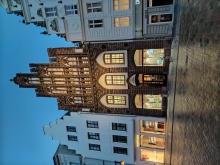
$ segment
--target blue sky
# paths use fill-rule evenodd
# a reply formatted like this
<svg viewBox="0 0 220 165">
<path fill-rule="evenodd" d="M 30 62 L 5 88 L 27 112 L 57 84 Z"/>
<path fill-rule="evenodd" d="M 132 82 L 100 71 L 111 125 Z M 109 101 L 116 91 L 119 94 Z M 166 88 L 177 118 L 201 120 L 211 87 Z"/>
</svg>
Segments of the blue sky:
<svg viewBox="0 0 220 165">
<path fill-rule="evenodd" d="M 71 47 L 73 43 L 67 42 L 63 39 L 55 35 L 50 36 L 39 34 L 46 29 L 32 25 L 26 25 L 20 22 L 24 19 L 13 14 L 7 14 L 4 8 L 0 8 L 0 20 L 1 24 L 0 29 L 0 54 L 1 58 L 0 63 L 1 74 L 0 89 L 1 91 L 0 96 L 1 100 L 0 109 L 0 130 L 1 134 L 0 139 L 0 165 L 52 165 L 53 163 L 52 157 L 56 150 L 59 142 L 52 140 L 52 138 L 48 136 L 44 136 L 43 130 L 43 126 L 55 121 L 58 118 L 62 117 L 66 112 L 57 109 L 57 103 L 55 98 L 50 98 L 36 97 L 34 89 L 26 88 L 20 88 L 12 82 L 8 81 L 18 73 L 30 73 L 29 63 L 49 63 L 47 52 L 47 48 L 64 47 Z"/>
</svg>

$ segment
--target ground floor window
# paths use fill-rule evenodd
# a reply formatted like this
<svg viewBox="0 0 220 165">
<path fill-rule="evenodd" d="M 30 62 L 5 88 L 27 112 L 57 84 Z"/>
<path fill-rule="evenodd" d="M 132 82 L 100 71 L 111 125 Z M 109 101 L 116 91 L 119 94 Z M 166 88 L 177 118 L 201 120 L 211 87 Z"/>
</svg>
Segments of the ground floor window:
<svg viewBox="0 0 220 165">
<path fill-rule="evenodd" d="M 154 148 L 164 149 L 165 147 L 165 139 L 161 137 L 149 136 L 141 135 L 140 137 L 140 141 L 141 147 L 145 147 Z"/>
<path fill-rule="evenodd" d="M 146 95 L 138 94 L 137 96 L 136 94 L 135 100 L 135 104 L 137 108 L 150 109 L 162 109 L 162 97 L 159 95 Z"/>
<path fill-rule="evenodd" d="M 160 134 L 164 134 L 165 130 L 165 122 L 152 121 L 144 120 L 140 120 L 140 128 L 141 132 L 146 133 Z"/>
<path fill-rule="evenodd" d="M 164 151 L 159 151 L 149 150 L 141 149 L 141 156 L 140 160 L 143 161 L 155 162 L 160 163 L 164 163 Z"/>
</svg>

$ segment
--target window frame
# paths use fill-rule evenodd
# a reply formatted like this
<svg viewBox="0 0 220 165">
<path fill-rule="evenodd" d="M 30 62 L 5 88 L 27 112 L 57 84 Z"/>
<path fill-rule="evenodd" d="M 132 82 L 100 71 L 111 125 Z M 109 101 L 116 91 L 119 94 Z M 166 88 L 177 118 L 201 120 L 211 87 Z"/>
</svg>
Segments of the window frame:
<svg viewBox="0 0 220 165">
<path fill-rule="evenodd" d="M 114 27 L 125 27 L 130 26 L 130 17 L 128 16 L 126 17 L 114 17 Z M 125 22 L 128 22 L 128 25 L 121 25 Z M 128 21 L 126 20 L 121 20 L 123 19 L 127 19 L 128 17 Z M 118 25 L 119 26 L 116 25 L 117 23 Z M 117 19 L 118 19 L 118 20 L 117 21 Z"/>
<path fill-rule="evenodd" d="M 45 7 L 44 9 L 46 17 L 53 17 L 57 16 L 58 11 L 57 13 L 57 7 L 55 6 L 53 7 Z M 52 11 L 46 11 L 49 10 L 52 9 Z"/>
<path fill-rule="evenodd" d="M 100 138 L 99 133 L 90 132 L 86 133 L 88 134 L 88 139 L 95 140 L 100 140 Z"/>
<path fill-rule="evenodd" d="M 67 133 L 68 132 L 76 132 L 76 127 L 74 126 L 66 126 Z"/>
<path fill-rule="evenodd" d="M 126 96 L 122 96 L 112 95 L 108 95 L 107 94 L 106 99 L 107 104 L 120 105 L 126 105 Z M 124 98 L 124 103 L 125 104 L 121 103 L 121 99 L 118 99 L 115 97 L 119 97 Z M 120 103 L 116 103 L 116 101 L 120 100 L 118 101 L 120 101 Z M 111 99 L 107 98 L 109 97 L 114 97 Z M 109 101 L 112 100 L 112 103 Z M 122 101 L 123 101 L 123 100 L 122 99 Z"/>
<path fill-rule="evenodd" d="M 104 64 L 108 65 L 115 64 L 125 64 L 125 54 L 123 53 L 104 53 L 103 58 Z M 111 57 L 114 55 L 120 55 L 118 56 L 123 55 L 123 58 L 117 57 L 119 58 Z M 116 60 L 118 59 L 119 61 L 122 60 L 123 60 L 123 63 L 118 62 L 114 62 L 112 61 Z M 106 60 L 108 60 L 108 58 L 110 62 L 111 63 L 107 63 Z M 109 55 L 109 58 L 107 56 Z"/>
<path fill-rule="evenodd" d="M 78 140 L 77 136 L 73 135 L 67 135 L 68 139 L 68 141 L 78 141 Z"/>
<path fill-rule="evenodd" d="M 101 146 L 98 144 L 93 144 L 89 143 L 89 150 L 97 151 L 101 151 Z"/>
<path fill-rule="evenodd" d="M 128 155 L 127 148 L 119 147 L 113 147 L 113 153 L 117 154 L 121 154 Z"/>
<path fill-rule="evenodd" d="M 88 20 L 88 25 L 89 29 L 103 28 L 104 27 L 103 22 L 103 20 L 101 19 L 96 19 L 94 20 Z M 96 22 L 96 21 L 100 21 L 101 22 Z M 99 26 L 100 25 L 102 26 Z"/>
<path fill-rule="evenodd" d="M 78 15 L 78 8 L 77 4 L 72 4 L 74 5 L 64 5 L 65 13 L 67 16 L 74 15 Z M 69 6 L 71 9 L 67 9 Z M 71 7 L 72 7 L 73 8 L 71 8 Z M 76 8 L 75 9 L 75 7 L 76 7 Z M 68 15 L 68 13 L 69 13 L 69 14 Z"/>
<path fill-rule="evenodd" d="M 121 131 L 127 131 L 127 125 L 123 123 L 112 123 L 112 130 Z"/>
<path fill-rule="evenodd" d="M 127 136 L 116 135 L 112 135 L 113 142 L 123 143 L 127 143 Z"/>
<path fill-rule="evenodd" d="M 121 4 L 121 2 L 120 4 L 121 0 L 114 0 L 113 3 L 113 11 L 117 11 L 128 10 L 130 9 L 130 0 L 126 0 L 129 2 L 125 4 Z M 122 6 L 128 6 L 128 8 L 126 9 L 121 9 L 120 7 Z M 115 9 L 116 6 L 118 9 Z M 115 4 L 115 2 L 116 2 L 116 3 Z"/>
<path fill-rule="evenodd" d="M 87 125 L 87 128 L 99 128 L 98 121 L 92 121 L 88 120 L 86 121 Z"/>
<path fill-rule="evenodd" d="M 106 85 L 122 85 L 124 86 L 125 84 L 125 75 L 105 75 L 105 81 Z M 122 78 L 122 76 L 124 80 L 123 81 L 124 81 L 123 84 L 121 84 L 123 83 L 119 84 L 113 82 L 123 82 L 121 81 L 123 80 L 116 80 L 119 79 L 119 78 L 116 77 L 120 77 L 120 79 Z M 111 77 L 111 80 L 112 83 L 108 83 L 108 82 L 110 79 L 108 80 L 107 81 L 108 77 Z"/>
<path fill-rule="evenodd" d="M 92 3 L 86 3 L 86 5 L 87 13 L 91 14 L 92 13 L 98 13 L 102 12 L 102 2 L 94 2 Z M 101 5 L 99 6 L 93 6 L 96 4 Z M 100 8 L 100 11 L 96 11 L 97 8 L 99 10 Z M 90 8 L 89 6 L 90 4 Z M 90 10 L 92 11 L 89 11 Z"/>
</svg>

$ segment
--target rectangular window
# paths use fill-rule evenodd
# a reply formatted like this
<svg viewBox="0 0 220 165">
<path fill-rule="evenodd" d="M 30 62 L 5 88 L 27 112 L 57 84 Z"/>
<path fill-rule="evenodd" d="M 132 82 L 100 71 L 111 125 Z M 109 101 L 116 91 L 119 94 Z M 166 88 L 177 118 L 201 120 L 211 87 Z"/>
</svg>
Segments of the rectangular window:
<svg viewBox="0 0 220 165">
<path fill-rule="evenodd" d="M 113 142 L 126 143 L 127 143 L 127 136 L 125 136 L 113 135 Z"/>
<path fill-rule="evenodd" d="M 98 28 L 103 27 L 103 21 L 101 20 L 89 20 L 88 22 L 89 28 Z"/>
<path fill-rule="evenodd" d="M 100 151 L 100 145 L 94 144 L 89 144 L 89 150 Z"/>
<path fill-rule="evenodd" d="M 121 154 L 123 154 L 127 155 L 127 148 L 117 147 L 113 147 L 114 153 Z"/>
<path fill-rule="evenodd" d="M 66 15 L 73 15 L 78 14 L 78 12 L 77 5 L 65 5 L 65 11 Z"/>
<path fill-rule="evenodd" d="M 45 8 L 46 17 L 52 17 L 57 16 L 57 8 L 55 7 L 47 7 L 49 8 Z"/>
<path fill-rule="evenodd" d="M 113 3 L 114 7 L 114 11 L 121 10 L 128 10 L 129 8 L 129 0 L 114 0 Z"/>
<path fill-rule="evenodd" d="M 120 17 L 118 18 L 114 18 L 114 25 L 115 27 L 122 26 L 129 26 L 130 25 L 130 21 L 129 17 Z"/>
<path fill-rule="evenodd" d="M 87 128 L 98 128 L 98 121 L 87 121 Z"/>
<path fill-rule="evenodd" d="M 66 126 L 67 133 L 68 132 L 76 132 L 76 127 L 74 126 Z"/>
<path fill-rule="evenodd" d="M 107 75 L 109 76 L 105 76 L 107 86 L 108 85 L 124 85 L 125 83 L 125 76 L 119 76 L 111 75 Z"/>
<path fill-rule="evenodd" d="M 90 139 L 99 140 L 100 138 L 99 137 L 99 133 L 88 132 L 88 139 Z"/>
<path fill-rule="evenodd" d="M 68 140 L 71 141 L 77 141 L 77 136 L 72 135 L 68 135 Z"/>
<path fill-rule="evenodd" d="M 172 14 L 160 14 L 156 15 L 149 15 L 150 19 L 149 19 L 151 22 L 152 23 L 169 22 L 173 21 L 172 20 Z"/>
<path fill-rule="evenodd" d="M 120 123 L 112 123 L 112 130 L 125 131 L 126 131 L 126 124 Z"/>
<path fill-rule="evenodd" d="M 122 105 L 126 105 L 126 97 L 124 96 L 107 96 L 107 103 L 109 104 Z"/>
<path fill-rule="evenodd" d="M 107 64 L 124 64 L 124 54 L 123 53 L 117 54 L 118 53 L 113 53 L 111 54 L 104 54 L 104 63 Z"/>
<path fill-rule="evenodd" d="M 87 13 L 93 13 L 98 12 L 102 12 L 102 3 L 100 2 L 96 2 L 98 3 L 88 3 L 86 4 L 87 8 Z"/>
</svg>

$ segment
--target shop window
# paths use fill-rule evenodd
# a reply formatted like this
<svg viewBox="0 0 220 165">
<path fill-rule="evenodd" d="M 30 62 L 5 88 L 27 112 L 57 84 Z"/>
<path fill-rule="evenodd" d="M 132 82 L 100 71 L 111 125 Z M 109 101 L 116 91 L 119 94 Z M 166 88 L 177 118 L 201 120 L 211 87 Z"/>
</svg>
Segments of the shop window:
<svg viewBox="0 0 220 165">
<path fill-rule="evenodd" d="M 136 66 L 163 66 L 164 56 L 164 49 L 139 49 L 141 50 L 136 50 L 134 56 L 134 61 Z"/>
<path fill-rule="evenodd" d="M 160 134 L 164 134 L 165 130 L 165 123 L 163 122 L 151 121 L 141 120 L 140 123 L 140 128 L 141 132 L 146 133 Z"/>
<path fill-rule="evenodd" d="M 172 20 L 172 14 L 158 14 L 156 15 L 149 15 L 150 19 L 149 18 L 150 22 L 151 23 L 156 23 L 167 22 L 171 22 Z"/>
<path fill-rule="evenodd" d="M 137 96 L 136 94 L 135 100 L 135 104 L 137 108 L 150 109 L 162 109 L 162 97 L 159 95 L 146 95 L 138 94 Z"/>
<path fill-rule="evenodd" d="M 165 147 L 165 139 L 161 137 L 148 136 L 142 135 L 141 136 L 140 141 L 141 147 L 145 147 L 154 148 L 164 149 Z"/>
</svg>

